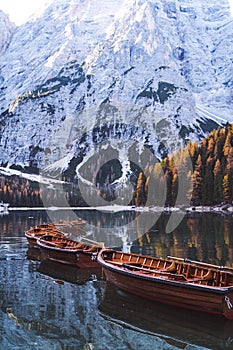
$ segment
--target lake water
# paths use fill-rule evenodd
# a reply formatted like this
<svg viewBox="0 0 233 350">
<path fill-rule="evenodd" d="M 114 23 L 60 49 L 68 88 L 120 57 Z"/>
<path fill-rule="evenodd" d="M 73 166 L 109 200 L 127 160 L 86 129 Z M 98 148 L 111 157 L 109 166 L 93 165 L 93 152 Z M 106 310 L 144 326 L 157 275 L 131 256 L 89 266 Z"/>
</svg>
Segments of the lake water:
<svg viewBox="0 0 233 350">
<path fill-rule="evenodd" d="M 233 216 L 213 213 L 175 213 L 176 226 L 171 232 L 167 232 L 167 227 L 170 217 L 170 213 L 150 214 L 130 211 L 108 212 L 96 210 L 83 210 L 76 212 L 69 210 L 58 211 L 26 210 L 19 210 L 0 216 L 0 349 L 27 350 L 98 350 L 115 349 L 123 350 L 184 349 L 188 350 L 205 348 L 214 349 L 233 349 L 233 322 L 219 318 L 186 311 L 147 301 L 125 293 L 110 285 L 106 285 L 101 268 L 82 269 L 70 268 L 54 262 L 41 261 L 37 250 L 29 249 L 24 233 L 28 228 L 45 222 L 62 220 L 71 220 L 78 215 L 87 221 L 85 235 L 90 238 L 104 242 L 106 246 L 136 252 L 164 257 L 171 255 L 223 265 L 233 266 Z M 72 233 L 74 239 L 76 234 Z"/>
</svg>

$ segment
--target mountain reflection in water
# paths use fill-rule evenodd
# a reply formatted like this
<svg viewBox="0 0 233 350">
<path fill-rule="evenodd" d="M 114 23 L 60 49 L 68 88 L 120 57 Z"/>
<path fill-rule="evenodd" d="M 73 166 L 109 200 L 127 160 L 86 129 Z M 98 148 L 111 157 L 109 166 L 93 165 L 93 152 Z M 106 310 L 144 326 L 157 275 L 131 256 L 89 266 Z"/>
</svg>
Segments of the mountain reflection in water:
<svg viewBox="0 0 233 350">
<path fill-rule="evenodd" d="M 45 211 L 13 211 L 0 219 L 0 348 L 6 350 L 10 349 L 45 350 L 73 350 L 138 349 L 190 349 L 200 349 L 201 346 L 213 349 L 232 349 L 232 322 L 183 311 L 160 305 L 156 305 L 144 300 L 139 300 L 134 296 L 129 296 L 118 290 L 110 290 L 103 277 L 101 268 L 85 269 L 70 268 L 61 264 L 49 261 L 40 261 L 39 249 L 30 250 L 23 231 L 38 224 L 50 221 Z M 147 230 L 146 222 L 139 225 L 135 213 L 123 212 L 117 214 L 94 211 L 81 211 L 77 214 L 87 221 L 88 237 L 100 240 L 105 239 L 106 246 L 110 247 L 117 242 L 117 248 L 159 256 L 171 255 L 206 261 L 220 265 L 226 264 L 232 267 L 233 234 L 231 230 L 233 220 L 231 216 L 189 213 L 173 232 L 166 234 L 165 229 L 169 214 L 163 214 L 155 225 Z M 57 213 L 59 219 L 69 220 L 69 212 Z M 102 225 L 109 229 L 104 238 L 103 231 L 98 229 Z M 126 231 L 123 227 L 125 223 L 131 223 Z"/>
</svg>

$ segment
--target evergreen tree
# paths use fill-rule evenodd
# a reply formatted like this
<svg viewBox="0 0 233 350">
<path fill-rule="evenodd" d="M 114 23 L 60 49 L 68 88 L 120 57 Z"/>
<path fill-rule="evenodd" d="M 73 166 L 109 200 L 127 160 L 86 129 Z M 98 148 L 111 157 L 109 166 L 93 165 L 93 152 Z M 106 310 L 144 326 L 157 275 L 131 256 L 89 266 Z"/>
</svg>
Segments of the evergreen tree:
<svg viewBox="0 0 233 350">
<path fill-rule="evenodd" d="M 172 189 L 172 173 L 169 168 L 165 172 L 165 180 L 167 189 L 167 193 L 166 198 L 165 205 L 170 206 L 173 204 Z"/>
<path fill-rule="evenodd" d="M 220 160 L 218 159 L 217 159 L 214 166 L 213 172 L 214 178 L 213 197 L 213 204 L 217 204 L 222 202 L 223 200 L 223 190 L 222 186 L 223 180 L 223 173 Z"/>
<path fill-rule="evenodd" d="M 147 204 L 150 205 L 154 206 L 158 205 L 160 206 L 164 206 L 165 202 L 166 190 L 166 186 L 164 174 L 163 170 L 160 163 L 156 163 L 150 172 L 150 176 L 148 176 L 145 185 L 145 190 L 147 197 Z"/>
<path fill-rule="evenodd" d="M 230 183 L 229 174 L 226 174 L 223 179 L 223 185 L 222 183 L 223 189 L 223 194 L 224 202 L 228 204 L 231 203 L 232 199 L 230 193 Z"/>
<path fill-rule="evenodd" d="M 214 153 L 215 143 L 213 136 L 211 135 L 207 140 L 207 146 L 206 157 L 212 157 Z"/>
<path fill-rule="evenodd" d="M 233 147 L 230 147 L 228 155 L 226 161 L 226 166 L 225 171 L 227 175 L 228 173 L 229 179 L 229 194 L 231 202 L 232 202 L 233 198 Z"/>
<path fill-rule="evenodd" d="M 223 154 L 223 148 L 225 140 L 226 134 L 225 128 L 221 128 L 219 127 L 216 133 L 215 146 L 214 151 L 214 153 L 216 160 L 218 157 L 220 161 L 222 159 L 224 155 Z"/>
<path fill-rule="evenodd" d="M 145 205 L 146 201 L 146 197 L 145 186 L 146 178 L 142 171 L 141 173 L 140 171 L 138 178 L 136 188 L 135 203 L 137 206 L 141 206 Z"/>
<path fill-rule="evenodd" d="M 200 205 L 202 200 L 202 184 L 203 180 L 202 173 L 203 172 L 202 165 L 202 161 L 201 156 L 199 153 L 197 160 L 194 170 L 193 175 L 193 187 L 192 200 L 192 204 L 196 205 Z"/>
<path fill-rule="evenodd" d="M 199 146 L 198 145 L 198 141 L 197 141 L 193 143 L 191 142 L 189 142 L 187 146 L 188 153 L 192 161 L 192 162 L 193 167 L 197 159 L 198 154 L 198 150 Z"/>
<path fill-rule="evenodd" d="M 213 193 L 214 181 L 214 177 L 213 170 L 215 162 L 213 157 L 212 159 L 211 155 L 210 154 L 206 162 L 205 173 L 204 178 L 203 176 L 202 193 L 202 204 L 205 205 L 211 205 L 213 202 Z"/>
<path fill-rule="evenodd" d="M 223 153 L 225 157 L 226 159 L 228 155 L 230 151 L 230 150 L 232 147 L 232 130 L 231 126 L 227 125 L 226 127 L 226 131 L 227 133 L 223 148 Z"/>
</svg>

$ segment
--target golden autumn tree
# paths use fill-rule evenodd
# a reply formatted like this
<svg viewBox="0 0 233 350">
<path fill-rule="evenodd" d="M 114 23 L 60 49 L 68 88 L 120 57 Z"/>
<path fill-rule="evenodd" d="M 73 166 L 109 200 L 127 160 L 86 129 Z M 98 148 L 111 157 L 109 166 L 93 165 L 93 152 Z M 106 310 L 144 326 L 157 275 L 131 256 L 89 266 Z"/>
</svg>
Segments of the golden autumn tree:
<svg viewBox="0 0 233 350">
<path fill-rule="evenodd" d="M 137 181 L 136 188 L 135 199 L 135 203 L 137 206 L 141 206 L 145 205 L 146 201 L 146 197 L 145 186 L 146 178 L 142 171 L 141 173 L 140 171 Z"/>
<path fill-rule="evenodd" d="M 214 177 L 213 196 L 213 204 L 217 204 L 222 202 L 223 200 L 223 190 L 222 186 L 223 180 L 223 173 L 221 163 L 219 159 L 217 159 L 214 166 L 213 173 Z"/>
<path fill-rule="evenodd" d="M 192 200 L 192 204 L 197 205 L 198 205 L 201 203 L 202 197 L 202 185 L 203 181 L 202 170 L 203 172 L 202 165 L 202 161 L 201 156 L 199 153 L 195 166 L 193 174 L 193 187 Z"/>
<path fill-rule="evenodd" d="M 229 174 L 226 174 L 223 179 L 222 188 L 223 186 L 223 196 L 224 202 L 228 204 L 231 203 L 232 199 L 230 193 L 230 183 Z"/>
</svg>

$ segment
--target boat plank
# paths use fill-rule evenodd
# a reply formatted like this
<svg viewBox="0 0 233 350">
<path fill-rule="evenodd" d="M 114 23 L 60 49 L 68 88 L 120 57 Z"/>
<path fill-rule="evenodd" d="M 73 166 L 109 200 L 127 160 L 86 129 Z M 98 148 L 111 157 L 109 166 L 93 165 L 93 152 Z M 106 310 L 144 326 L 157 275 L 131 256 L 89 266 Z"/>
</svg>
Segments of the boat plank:
<svg viewBox="0 0 233 350">
<path fill-rule="evenodd" d="M 104 249 L 99 252 L 97 260 L 103 268 L 107 281 L 111 282 L 121 289 L 144 298 L 188 309 L 220 315 L 224 316 L 229 319 L 233 319 L 233 273 L 229 271 L 223 270 L 207 265 L 200 265 L 182 261 L 173 261 L 160 258 L 155 258 L 141 255 L 118 252 L 108 249 Z"/>
</svg>

